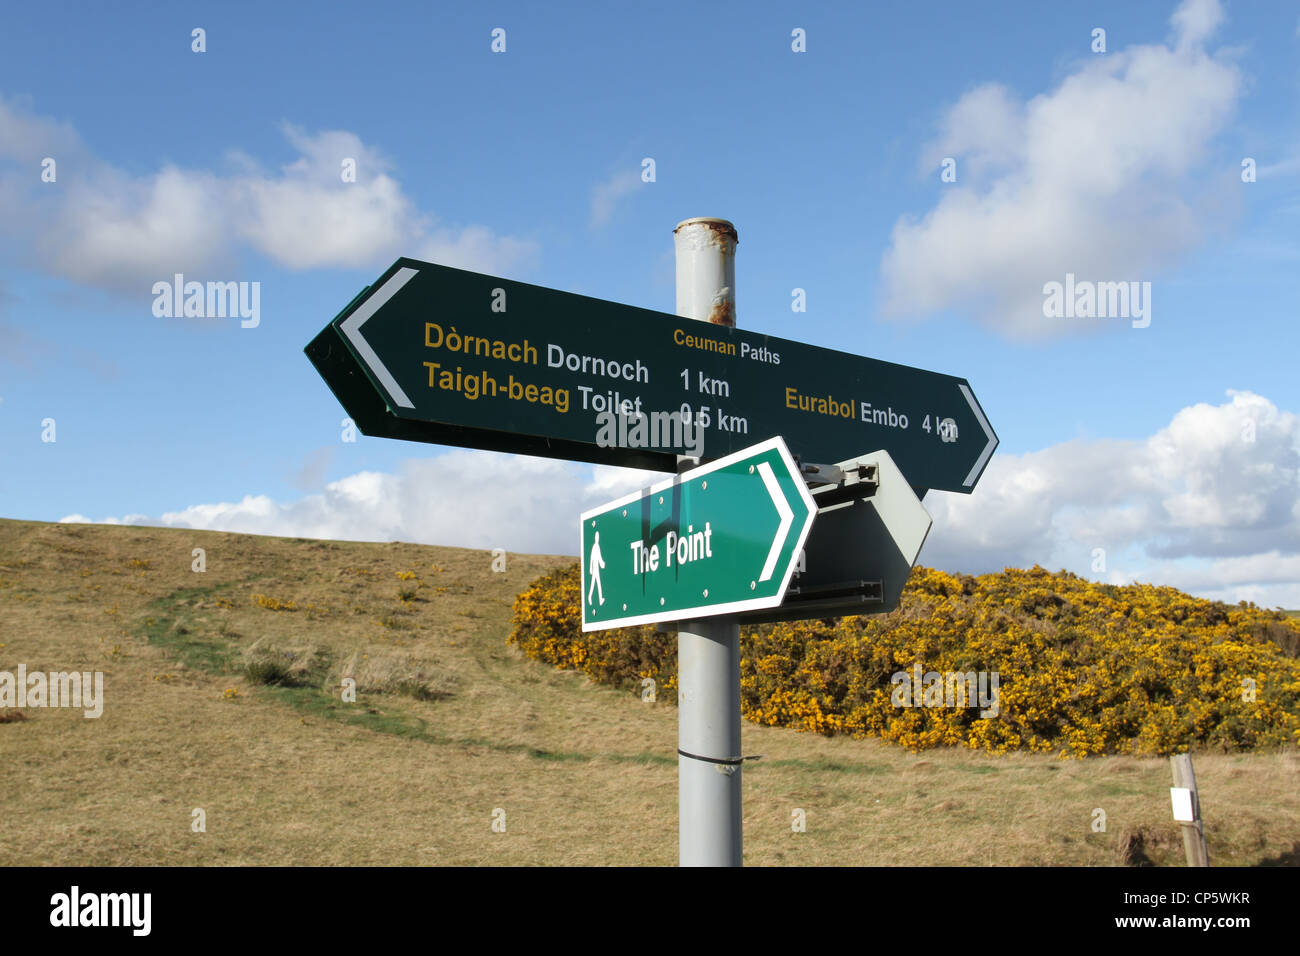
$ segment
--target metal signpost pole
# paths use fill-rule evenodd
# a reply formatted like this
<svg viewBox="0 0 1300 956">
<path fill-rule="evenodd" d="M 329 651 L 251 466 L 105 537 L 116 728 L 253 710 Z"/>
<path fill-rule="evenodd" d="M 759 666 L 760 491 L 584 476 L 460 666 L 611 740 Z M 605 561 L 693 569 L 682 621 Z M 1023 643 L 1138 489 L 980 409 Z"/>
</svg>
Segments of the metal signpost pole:
<svg viewBox="0 0 1300 956">
<path fill-rule="evenodd" d="M 678 635 L 679 755 L 679 861 L 682 866 L 740 866 L 742 861 L 739 619 L 730 615 L 680 623 Z M 682 221 L 674 231 L 676 266 L 676 312 L 680 316 L 726 326 L 735 326 L 734 256 L 738 233 L 726 220 L 698 218 Z"/>
</svg>

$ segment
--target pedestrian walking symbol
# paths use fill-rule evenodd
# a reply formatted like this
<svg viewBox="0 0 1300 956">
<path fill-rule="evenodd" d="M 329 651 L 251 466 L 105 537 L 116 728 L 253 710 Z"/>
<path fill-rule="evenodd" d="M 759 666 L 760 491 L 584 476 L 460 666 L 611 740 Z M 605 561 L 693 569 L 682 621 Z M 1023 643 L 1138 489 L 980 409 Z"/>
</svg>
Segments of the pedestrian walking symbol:
<svg viewBox="0 0 1300 956">
<path fill-rule="evenodd" d="M 600 570 L 605 567 L 600 547 L 599 532 L 595 532 L 588 568 L 588 575 L 591 581 L 587 597 L 588 604 L 592 603 L 592 593 L 593 589 L 599 593 L 599 602 L 602 606 L 605 602 L 600 575 Z"/>
</svg>

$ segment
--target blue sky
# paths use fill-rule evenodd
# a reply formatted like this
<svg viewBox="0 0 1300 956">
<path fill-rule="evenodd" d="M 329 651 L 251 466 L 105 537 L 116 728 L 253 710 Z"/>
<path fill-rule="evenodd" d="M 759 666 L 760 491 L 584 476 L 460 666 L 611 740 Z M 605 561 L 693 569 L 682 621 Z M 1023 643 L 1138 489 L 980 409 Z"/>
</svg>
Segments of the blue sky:
<svg viewBox="0 0 1300 956">
<path fill-rule="evenodd" d="M 673 311 L 672 227 L 687 216 L 725 216 L 738 226 L 737 313 L 742 327 L 969 378 L 1002 443 L 974 495 L 927 495 L 936 526 L 920 561 L 965 572 L 1039 563 L 1105 580 L 1158 580 L 1211 596 L 1300 607 L 1300 13 L 1300 4 L 1192 1 L 1172 3 L 937 5 L 673 4 L 635 5 L 219 4 L 17 5 L 5 10 L 0 59 L 0 516 L 38 520 L 95 520 L 567 552 L 577 512 L 637 485 L 640 474 L 372 439 L 341 442 L 341 410 L 301 352 L 307 340 L 400 254 L 669 312 Z M 1042 285 L 1070 273 L 1097 281 L 1151 282 L 1151 324 L 1044 318 Z M 261 283 L 260 324 L 153 316 L 151 285 L 173 276 Z M 342 158 L 357 159 L 357 183 L 339 181 Z M 808 312 L 791 313 L 793 288 L 806 289 Z M 490 51 L 492 29 L 506 30 L 506 52 Z M 956 182 L 941 181 L 943 158 L 956 160 Z M 640 181 L 643 158 L 655 159 L 655 182 Z M 806 30 L 806 53 L 792 51 L 793 29 Z M 55 182 L 41 181 L 43 159 L 56 160 Z M 192 51 L 193 28 L 206 30 L 206 51 Z M 1105 29 L 1106 52 L 1093 52 L 1093 29 Z M 43 419 L 55 420 L 56 441 L 42 441 Z"/>
</svg>

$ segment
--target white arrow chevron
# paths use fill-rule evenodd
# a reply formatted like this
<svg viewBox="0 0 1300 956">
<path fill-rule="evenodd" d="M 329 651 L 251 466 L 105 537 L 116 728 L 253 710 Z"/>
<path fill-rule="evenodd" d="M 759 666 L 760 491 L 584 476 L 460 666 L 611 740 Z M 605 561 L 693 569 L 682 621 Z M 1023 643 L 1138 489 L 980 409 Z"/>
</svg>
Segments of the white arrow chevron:
<svg viewBox="0 0 1300 956">
<path fill-rule="evenodd" d="M 340 324 L 340 328 L 362 359 L 382 384 L 396 404 L 404 408 L 414 408 L 413 404 L 366 340 L 361 336 L 360 327 L 369 319 L 417 274 L 417 270 L 403 266 L 354 312 Z"/>
<path fill-rule="evenodd" d="M 772 576 L 779 556 L 793 521 L 794 516 L 778 484 L 770 463 L 761 461 L 757 467 L 765 486 L 780 517 L 781 521 L 766 560 L 759 581 L 768 581 Z"/>
<path fill-rule="evenodd" d="M 967 385 L 959 383 L 960 390 L 984 431 L 987 441 L 984 449 L 963 482 L 963 486 L 971 486 L 979 475 L 992 453 L 999 443 L 981 409 Z"/>
</svg>

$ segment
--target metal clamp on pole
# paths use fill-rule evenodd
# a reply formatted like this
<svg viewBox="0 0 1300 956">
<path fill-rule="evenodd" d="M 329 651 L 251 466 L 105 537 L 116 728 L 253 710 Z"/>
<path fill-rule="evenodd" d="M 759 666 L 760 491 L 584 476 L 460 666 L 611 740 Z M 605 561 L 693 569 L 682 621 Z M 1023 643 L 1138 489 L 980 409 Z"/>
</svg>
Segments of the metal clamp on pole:
<svg viewBox="0 0 1300 956">
<path fill-rule="evenodd" d="M 860 452 L 849 459 L 829 465 L 801 462 L 799 468 L 818 511 L 804 549 L 804 560 L 779 607 L 742 613 L 746 624 L 883 612 L 895 609 L 932 522 L 914 489 L 886 449 Z"/>
<path fill-rule="evenodd" d="M 847 502 L 874 496 L 879 487 L 879 467 L 874 461 L 857 461 L 831 465 L 800 463 L 800 468 L 820 509 Z"/>
</svg>

